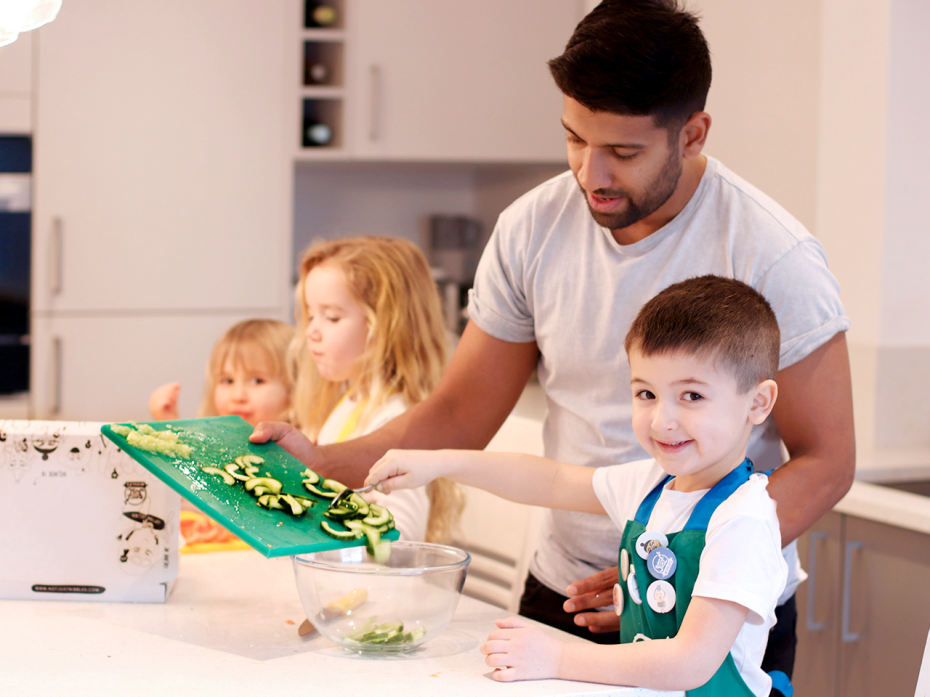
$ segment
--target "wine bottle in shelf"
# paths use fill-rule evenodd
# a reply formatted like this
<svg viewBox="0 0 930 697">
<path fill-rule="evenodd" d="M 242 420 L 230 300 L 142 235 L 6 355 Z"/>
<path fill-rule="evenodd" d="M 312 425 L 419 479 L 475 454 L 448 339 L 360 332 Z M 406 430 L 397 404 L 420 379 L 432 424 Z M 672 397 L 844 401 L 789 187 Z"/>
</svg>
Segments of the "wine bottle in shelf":
<svg viewBox="0 0 930 697">
<path fill-rule="evenodd" d="M 339 17 L 336 7 L 330 3 L 307 0 L 305 6 L 305 28 L 328 28 L 336 25 Z"/>
<path fill-rule="evenodd" d="M 332 129 L 329 125 L 308 117 L 303 120 L 303 126 L 302 143 L 304 147 L 317 147 L 329 145 L 333 139 L 333 133 Z"/>
<path fill-rule="evenodd" d="M 330 72 L 326 64 L 321 61 L 306 59 L 304 67 L 304 85 L 316 85 L 327 84 L 330 79 Z"/>
</svg>

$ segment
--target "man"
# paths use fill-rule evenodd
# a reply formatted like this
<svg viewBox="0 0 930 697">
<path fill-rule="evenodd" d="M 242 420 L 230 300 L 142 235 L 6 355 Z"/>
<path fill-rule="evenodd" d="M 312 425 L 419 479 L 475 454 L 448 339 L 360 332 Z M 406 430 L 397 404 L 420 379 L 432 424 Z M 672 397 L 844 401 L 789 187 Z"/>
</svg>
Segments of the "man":
<svg viewBox="0 0 930 697">
<path fill-rule="evenodd" d="M 389 448 L 484 448 L 512 409 L 534 368 L 548 397 L 544 435 L 547 458 L 594 467 L 646 458 L 633 436 L 629 367 L 621 343 L 639 307 L 663 288 L 690 277 L 711 273 L 740 279 L 764 294 L 776 312 L 783 337 L 778 382 L 780 398 L 771 418 L 754 432 L 747 449 L 758 470 L 780 466 L 782 441 L 790 458 L 770 479 L 785 544 L 793 541 L 847 492 L 854 474 L 854 446 L 849 366 L 844 334 L 849 325 L 819 243 L 776 203 L 702 152 L 712 121 L 703 109 L 711 77 L 709 51 L 694 16 L 679 10 L 673 0 L 607 0 L 590 13 L 577 27 L 562 55 L 550 62 L 550 70 L 564 97 L 563 119 L 571 171 L 544 183 L 512 204 L 502 215 L 480 263 L 469 305 L 470 322 L 435 394 L 371 436 L 325 449 L 316 449 L 292 429 L 279 425 L 259 426 L 254 440 L 274 439 L 316 469 L 352 485 L 360 483 L 369 467 Z M 605 522 L 584 514 L 550 512 L 528 579 L 520 613 L 591 638 L 615 641 L 617 619 L 613 612 L 579 612 L 610 605 L 619 537 Z M 762 667 L 791 674 L 794 654 L 794 589 L 802 578 L 793 543 L 785 551 L 792 575 Z"/>
</svg>

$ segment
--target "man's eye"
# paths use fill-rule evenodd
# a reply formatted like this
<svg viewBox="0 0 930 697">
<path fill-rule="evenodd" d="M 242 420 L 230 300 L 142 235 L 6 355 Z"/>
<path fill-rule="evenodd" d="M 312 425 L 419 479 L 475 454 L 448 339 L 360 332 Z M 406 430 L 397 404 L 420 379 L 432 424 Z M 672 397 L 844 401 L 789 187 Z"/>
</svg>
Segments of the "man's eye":
<svg viewBox="0 0 930 697">
<path fill-rule="evenodd" d="M 685 392 L 682 398 L 686 401 L 698 401 L 704 398 L 699 393 L 693 392 Z"/>
<path fill-rule="evenodd" d="M 614 150 L 613 153 L 616 158 L 622 160 L 631 160 L 635 158 L 639 153 L 638 151 L 630 153 L 627 151 L 622 151 Z"/>
</svg>

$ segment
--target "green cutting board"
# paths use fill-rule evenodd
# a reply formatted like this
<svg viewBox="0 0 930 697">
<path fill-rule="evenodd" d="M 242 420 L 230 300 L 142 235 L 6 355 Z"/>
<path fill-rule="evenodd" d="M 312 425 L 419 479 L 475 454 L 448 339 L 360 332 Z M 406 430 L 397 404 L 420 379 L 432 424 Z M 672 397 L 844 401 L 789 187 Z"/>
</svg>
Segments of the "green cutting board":
<svg viewBox="0 0 930 697">
<path fill-rule="evenodd" d="M 139 463 L 228 530 L 267 557 L 275 557 L 363 545 L 364 538 L 354 541 L 340 541 L 326 534 L 320 527 L 330 500 L 316 497 L 303 486 L 301 474 L 307 467 L 275 443 L 254 444 L 247 440 L 254 428 L 240 416 L 229 416 L 147 423 L 157 430 L 165 430 L 170 423 L 172 430 L 179 433 L 181 441 L 192 448 L 191 459 L 185 460 L 143 450 L 128 444 L 125 438 L 106 425 L 101 428 L 102 433 Z M 266 509 L 258 505 L 256 499 L 239 483 L 229 486 L 219 476 L 202 472 L 201 467 L 209 465 L 222 467 L 245 454 L 259 455 L 265 462 L 259 466 L 261 476 L 269 475 L 282 482 L 282 491 L 316 499 L 318 503 L 299 518 L 283 511 Z M 399 538 L 398 531 L 392 530 L 381 537 L 392 540 Z"/>
</svg>

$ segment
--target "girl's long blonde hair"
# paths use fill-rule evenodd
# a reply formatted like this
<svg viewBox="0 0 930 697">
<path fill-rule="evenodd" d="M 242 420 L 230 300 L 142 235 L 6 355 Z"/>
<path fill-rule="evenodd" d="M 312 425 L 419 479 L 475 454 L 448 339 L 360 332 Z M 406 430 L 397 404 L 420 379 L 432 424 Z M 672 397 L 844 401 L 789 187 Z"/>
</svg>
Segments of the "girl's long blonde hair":
<svg viewBox="0 0 930 697">
<path fill-rule="evenodd" d="M 437 385 L 445 367 L 447 341 L 438 291 L 423 253 L 415 244 L 401 239 L 369 237 L 324 242 L 308 249 L 303 256 L 296 293 L 295 314 L 297 332 L 292 343 L 289 365 L 296 373 L 293 414 L 295 424 L 314 440 L 324 423 L 345 393 L 347 386 L 322 379 L 309 353 L 305 339 L 308 317 L 305 290 L 307 275 L 319 265 L 331 266 L 343 271 L 348 289 L 365 314 L 368 325 L 367 346 L 360 360 L 359 378 L 352 388 L 359 398 L 368 401 L 360 421 L 361 429 L 374 412 L 394 395 L 401 395 L 409 406 L 423 401 Z M 428 485 L 430 508 L 426 541 L 445 541 L 449 539 L 463 507 L 463 500 L 459 488 L 451 481 L 440 479 Z"/>
<path fill-rule="evenodd" d="M 214 395 L 218 379 L 227 361 L 231 361 L 233 365 L 254 368 L 247 363 L 256 350 L 266 360 L 266 365 L 270 370 L 270 377 L 281 381 L 287 389 L 289 405 L 293 392 L 292 372 L 288 367 L 288 352 L 295 335 L 294 327 L 276 320 L 262 319 L 250 319 L 238 323 L 229 328 L 215 344 L 206 368 L 205 393 L 198 413 L 199 417 L 217 416 Z M 278 418 L 282 420 L 290 420 L 290 406 Z"/>
</svg>

